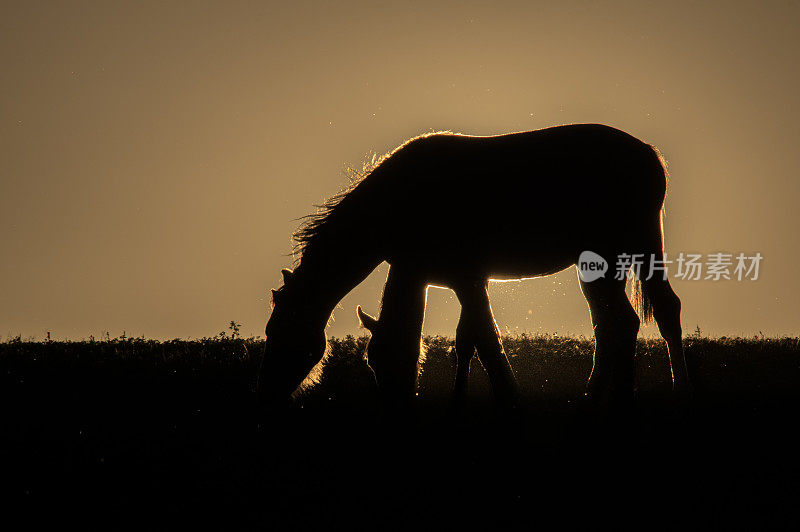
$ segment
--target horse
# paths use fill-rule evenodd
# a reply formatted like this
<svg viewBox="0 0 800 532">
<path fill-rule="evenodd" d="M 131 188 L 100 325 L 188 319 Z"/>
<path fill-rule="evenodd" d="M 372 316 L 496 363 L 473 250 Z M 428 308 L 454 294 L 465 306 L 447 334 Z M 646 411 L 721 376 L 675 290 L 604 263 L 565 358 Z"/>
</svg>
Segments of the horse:
<svg viewBox="0 0 800 532">
<path fill-rule="evenodd" d="M 635 310 L 625 292 L 626 278 L 609 273 L 591 281 L 582 279 L 580 285 L 589 307 L 595 339 L 592 370 L 587 385 L 587 396 L 600 403 L 632 399 L 636 339 L 641 321 L 655 320 L 668 348 L 674 390 L 684 396 L 690 387 L 683 350 L 680 317 L 681 302 L 665 276 L 653 275 L 654 265 L 663 258 L 663 210 L 667 179 L 666 163 L 657 148 L 615 128 L 599 124 L 575 124 L 494 136 L 475 136 L 443 132 L 425 134 L 407 141 L 384 157 L 348 190 L 326 201 L 317 213 L 309 216 L 294 236 L 300 260 L 295 270 L 283 270 L 283 285 L 273 292 L 273 308 L 266 326 L 266 341 L 259 376 L 259 397 L 265 407 L 285 403 L 326 350 L 325 327 L 337 303 L 384 261 L 391 264 L 383 299 L 393 301 L 391 314 L 379 318 L 390 330 L 381 341 L 392 354 L 370 360 L 380 387 L 396 398 L 413 397 L 427 287 L 432 284 L 456 289 L 464 294 L 467 322 L 482 357 L 499 362 L 502 351 L 485 291 L 487 281 L 538 277 L 553 274 L 577 264 L 582 253 L 590 250 L 613 264 L 634 254 L 652 259 L 635 282 Z M 504 368 L 495 381 L 505 387 L 514 377 Z"/>
</svg>

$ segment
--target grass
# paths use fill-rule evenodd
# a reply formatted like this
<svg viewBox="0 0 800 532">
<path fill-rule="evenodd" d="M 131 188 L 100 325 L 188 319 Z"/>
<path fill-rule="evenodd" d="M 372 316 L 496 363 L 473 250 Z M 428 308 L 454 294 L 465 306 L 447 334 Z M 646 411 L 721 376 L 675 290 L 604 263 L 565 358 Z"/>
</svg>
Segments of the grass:
<svg viewBox="0 0 800 532">
<path fill-rule="evenodd" d="M 500 422 L 492 413 L 489 383 L 476 360 L 471 368 L 469 418 L 457 426 L 444 422 L 454 371 L 450 338 L 427 336 L 418 384 L 418 419 L 400 424 L 383 424 L 364 357 L 366 337 L 333 339 L 317 383 L 303 390 L 288 417 L 261 422 L 254 403 L 255 376 L 263 346 L 262 340 L 221 337 L 191 341 L 126 338 L 70 342 L 27 342 L 17 338 L 0 344 L 0 430 L 5 510 L 18 512 L 32 522 L 52 516 L 102 528 L 179 527 L 193 521 L 222 528 L 298 528 L 344 526 L 351 528 L 401 528 L 459 522 L 492 526 L 552 523 L 612 518 L 613 523 L 655 523 L 638 519 L 690 518 L 688 505 L 701 513 L 693 521 L 710 525 L 785 524 L 798 493 L 798 437 L 794 433 L 800 396 L 800 338 L 685 338 L 685 346 L 696 393 L 690 412 L 677 412 L 670 399 L 667 355 L 661 341 L 640 340 L 637 351 L 638 411 L 627 427 L 603 431 L 581 420 L 577 407 L 591 364 L 592 341 L 584 338 L 522 335 L 503 339 L 525 397 L 518 420 Z M 608 478 L 625 482 L 611 492 Z"/>
</svg>

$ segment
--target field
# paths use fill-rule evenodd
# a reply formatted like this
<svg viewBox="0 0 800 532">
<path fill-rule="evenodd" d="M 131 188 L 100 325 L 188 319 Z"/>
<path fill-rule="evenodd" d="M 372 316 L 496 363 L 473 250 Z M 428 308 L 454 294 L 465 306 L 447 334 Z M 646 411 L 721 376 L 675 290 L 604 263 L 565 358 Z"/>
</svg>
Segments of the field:
<svg viewBox="0 0 800 532">
<path fill-rule="evenodd" d="M 216 528 L 281 529 L 425 529 L 468 524 L 480 527 L 597 526 L 650 528 L 696 526 L 739 528 L 797 525 L 796 501 L 800 495 L 800 437 L 796 434 L 800 402 L 800 338 L 685 338 L 685 346 L 696 393 L 690 406 L 681 408 L 670 399 L 666 352 L 660 341 L 640 340 L 637 352 L 637 408 L 630 421 L 600 426 L 581 415 L 578 405 L 591 365 L 592 341 L 581 338 L 517 336 L 503 339 L 525 397 L 518 414 L 503 417 L 493 411 L 489 385 L 477 360 L 473 362 L 467 418 L 452 421 L 446 414 L 454 370 L 449 338 L 426 337 L 415 417 L 393 421 L 382 418 L 364 359 L 365 338 L 333 339 L 317 383 L 301 390 L 290 413 L 262 420 L 254 404 L 254 383 L 263 343 L 254 339 L 222 338 L 163 342 L 125 338 L 78 342 L 26 342 L 17 338 L 0 344 L 3 516 L 24 518 L 26 530 L 51 521 L 104 529 L 208 526 Z"/>
</svg>

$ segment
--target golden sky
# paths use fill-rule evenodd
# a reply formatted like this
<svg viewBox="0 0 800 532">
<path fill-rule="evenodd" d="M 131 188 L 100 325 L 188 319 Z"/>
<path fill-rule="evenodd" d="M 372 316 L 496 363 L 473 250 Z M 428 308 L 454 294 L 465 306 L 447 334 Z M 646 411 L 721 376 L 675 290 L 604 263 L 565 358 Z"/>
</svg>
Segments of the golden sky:
<svg viewBox="0 0 800 532">
<path fill-rule="evenodd" d="M 672 281 L 684 304 L 684 328 L 715 335 L 800 334 L 800 243 L 799 114 L 800 4 L 787 2 L 390 2 L 69 2 L 3 2 L 0 8 L 0 334 L 64 338 L 127 334 L 161 338 L 211 336 L 236 319 L 245 334 L 262 334 L 268 311 L 268 288 L 280 286 L 280 268 L 292 265 L 290 237 L 299 217 L 348 183 L 342 169 L 393 148 L 409 137 L 434 129 L 486 135 L 578 122 L 602 122 L 622 129 L 662 149 L 670 169 L 665 226 L 667 253 L 762 253 L 759 281 Z M 556 276 L 490 287 L 495 316 L 502 331 L 591 334 L 588 313 L 573 268 Z M 386 271 L 385 265 L 341 302 L 328 335 L 358 334 L 355 304 L 375 313 Z M 459 310 L 450 291 L 430 289 L 425 333 L 453 334 Z"/>
</svg>

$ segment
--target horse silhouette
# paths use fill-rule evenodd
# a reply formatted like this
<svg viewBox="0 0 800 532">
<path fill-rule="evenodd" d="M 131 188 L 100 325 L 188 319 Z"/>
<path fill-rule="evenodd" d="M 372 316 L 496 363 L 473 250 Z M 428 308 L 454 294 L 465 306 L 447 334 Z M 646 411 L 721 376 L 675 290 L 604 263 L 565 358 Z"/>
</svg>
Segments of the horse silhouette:
<svg viewBox="0 0 800 532">
<path fill-rule="evenodd" d="M 484 137 L 436 132 L 411 139 L 385 157 L 354 186 L 331 199 L 294 234 L 301 260 L 294 271 L 283 270 L 284 285 L 273 292 L 273 308 L 266 327 L 266 343 L 259 379 L 259 397 L 265 406 L 284 403 L 323 355 L 326 347 L 325 327 L 336 304 L 385 260 L 391 265 L 379 319 L 381 332 L 370 340 L 369 359 L 384 397 L 399 402 L 413 398 L 427 286 L 433 284 L 455 289 L 462 304 L 462 347 L 472 341 L 489 372 L 496 394 L 513 389 L 513 375 L 503 352 L 486 293 L 488 279 L 515 279 L 551 275 L 577 263 L 582 251 L 592 250 L 613 266 L 623 257 L 639 254 L 657 261 L 663 259 L 662 211 L 667 177 L 664 161 L 657 149 L 620 130 L 597 124 L 576 124 L 504 135 Z M 632 400 L 635 345 L 640 322 L 654 317 L 668 348 L 675 390 L 686 392 L 690 386 L 681 342 L 680 301 L 665 277 L 647 274 L 636 280 L 638 316 L 625 293 L 626 280 L 610 273 L 590 282 L 581 280 L 581 288 L 589 306 L 596 343 L 587 395 L 600 404 Z"/>
<path fill-rule="evenodd" d="M 495 398 L 499 406 L 505 409 L 514 408 L 518 401 L 518 390 L 513 371 L 503 350 L 499 332 L 493 316 L 487 292 L 487 282 L 453 286 L 462 308 L 456 331 L 455 347 L 456 363 L 456 375 L 450 413 L 457 414 L 462 412 L 465 405 L 470 362 L 476 351 L 481 362 L 489 377 Z M 395 277 L 390 269 L 389 278 L 393 284 L 387 283 L 381 303 L 380 319 L 374 318 L 358 307 L 357 312 L 360 322 L 372 335 L 367 350 L 369 363 L 375 374 L 382 396 L 382 403 L 389 408 L 403 407 L 402 401 L 409 398 L 415 383 L 416 372 L 409 378 L 409 373 L 397 364 L 412 359 L 408 354 L 419 351 L 419 347 L 414 348 L 414 342 L 420 343 L 416 328 L 409 328 L 402 316 L 409 302 L 401 296 L 406 292 L 394 288 Z"/>
</svg>

